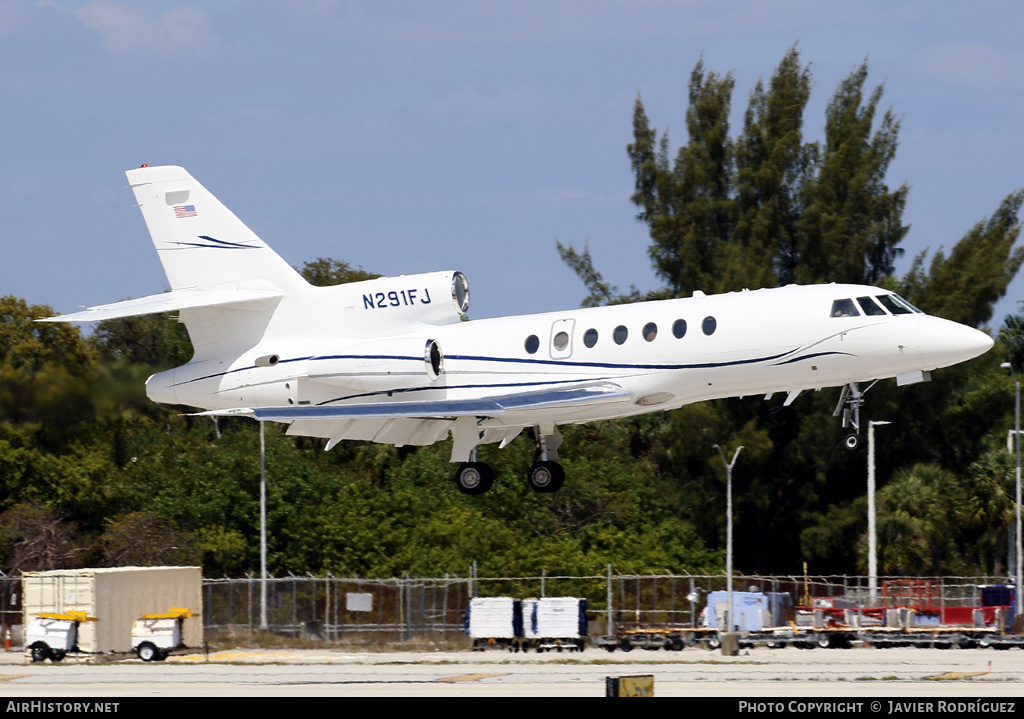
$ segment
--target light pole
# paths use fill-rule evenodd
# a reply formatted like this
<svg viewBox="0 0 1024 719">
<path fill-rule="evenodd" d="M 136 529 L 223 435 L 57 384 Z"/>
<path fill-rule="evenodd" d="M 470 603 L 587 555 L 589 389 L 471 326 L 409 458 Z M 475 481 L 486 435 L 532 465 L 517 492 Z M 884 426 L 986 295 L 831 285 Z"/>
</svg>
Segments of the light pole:
<svg viewBox="0 0 1024 719">
<path fill-rule="evenodd" d="M 868 509 L 868 537 L 869 545 L 868 568 L 869 598 L 872 606 L 876 606 L 877 596 L 877 543 L 876 520 L 875 493 L 876 486 L 875 467 L 874 427 L 891 424 L 887 421 L 868 421 L 868 470 L 867 487 Z"/>
<path fill-rule="evenodd" d="M 1015 616 L 1022 613 L 1022 574 L 1021 499 L 1021 452 L 1020 429 L 1020 383 L 1016 375 L 1012 363 L 1001 363 L 1001 368 L 1009 369 L 1015 384 L 1015 435 L 1016 465 L 1015 492 L 1015 550 L 1016 558 L 1014 596 L 1014 612 Z"/>
<path fill-rule="evenodd" d="M 717 449 L 725 466 L 727 478 L 727 593 L 726 630 L 730 634 L 733 630 L 733 532 L 732 489 L 732 471 L 740 452 L 744 447 L 740 446 L 736 449 L 731 462 L 727 462 L 723 450 L 718 444 L 712 446 Z M 713 612 L 714 608 L 709 611 Z"/>
<path fill-rule="evenodd" d="M 260 614 L 261 624 L 261 629 L 268 630 L 267 609 L 267 570 L 266 566 L 267 552 L 266 521 L 266 475 L 265 458 L 266 454 L 265 443 L 265 434 L 264 427 L 265 423 L 262 419 L 259 423 L 260 431 L 260 547 L 261 569 L 261 610 Z"/>
</svg>

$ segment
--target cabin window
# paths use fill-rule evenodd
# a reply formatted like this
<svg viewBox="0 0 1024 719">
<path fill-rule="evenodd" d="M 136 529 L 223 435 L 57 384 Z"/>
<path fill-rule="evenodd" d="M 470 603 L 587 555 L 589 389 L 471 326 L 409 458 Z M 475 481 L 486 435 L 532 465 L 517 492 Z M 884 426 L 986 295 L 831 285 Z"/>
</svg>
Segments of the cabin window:
<svg viewBox="0 0 1024 719">
<path fill-rule="evenodd" d="M 844 317 L 861 316 L 852 299 L 838 299 L 833 302 L 830 317 Z"/>
<path fill-rule="evenodd" d="M 628 336 L 628 330 L 625 326 L 619 325 L 621 326 L 616 327 L 613 333 L 613 339 L 616 344 L 621 345 L 625 342 Z"/>
<path fill-rule="evenodd" d="M 682 319 L 679 319 L 674 322 L 672 330 L 675 338 L 680 339 L 685 336 L 687 329 L 687 325 L 686 321 Z"/>
<path fill-rule="evenodd" d="M 565 350 L 569 343 L 569 336 L 567 332 L 563 331 L 559 331 L 553 338 L 553 345 L 556 350 L 560 352 Z"/>
<path fill-rule="evenodd" d="M 870 297 L 858 297 L 857 301 L 865 315 L 871 316 L 874 315 L 886 315 L 885 311 Z"/>
<path fill-rule="evenodd" d="M 704 334 L 709 336 L 713 334 L 716 330 L 717 326 L 717 321 L 713 316 L 708 316 L 703 320 L 702 325 L 702 330 Z"/>
<path fill-rule="evenodd" d="M 598 340 L 599 335 L 596 329 L 591 328 L 584 333 L 583 340 L 584 343 L 587 348 L 593 348 L 596 344 Z"/>
<path fill-rule="evenodd" d="M 649 323 L 644 326 L 643 331 L 643 336 L 646 342 L 650 342 L 654 340 L 657 335 L 658 329 L 656 323 Z"/>
<path fill-rule="evenodd" d="M 910 314 L 913 312 L 905 302 L 898 302 L 896 296 L 892 295 L 884 295 L 876 297 L 879 302 L 894 315 L 906 314 Z"/>
<path fill-rule="evenodd" d="M 525 342 L 525 348 L 528 354 L 534 354 L 538 351 L 539 347 L 539 338 L 535 335 L 530 335 Z"/>
</svg>

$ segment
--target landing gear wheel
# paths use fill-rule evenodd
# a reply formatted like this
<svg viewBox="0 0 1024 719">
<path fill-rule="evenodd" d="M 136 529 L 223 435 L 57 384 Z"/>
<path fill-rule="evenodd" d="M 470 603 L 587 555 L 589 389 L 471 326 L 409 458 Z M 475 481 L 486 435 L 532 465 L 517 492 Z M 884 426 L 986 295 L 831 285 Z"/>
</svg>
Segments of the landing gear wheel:
<svg viewBox="0 0 1024 719">
<path fill-rule="evenodd" d="M 461 492 L 470 495 L 477 495 L 485 493 L 493 486 L 494 480 L 493 472 L 487 464 L 476 462 L 469 462 L 461 464 L 454 478 L 456 485 Z"/>
<path fill-rule="evenodd" d="M 554 493 L 563 486 L 565 477 L 563 468 L 557 462 L 549 461 L 540 461 L 533 464 L 530 468 L 527 475 L 527 482 L 532 490 L 543 493 Z"/>
<path fill-rule="evenodd" d="M 857 433 L 848 433 L 843 440 L 843 446 L 850 451 L 854 451 L 860 448 L 863 442 L 863 439 L 861 435 Z"/>
<path fill-rule="evenodd" d="M 137 655 L 139 659 L 145 662 L 158 661 L 160 653 L 156 646 L 149 642 L 144 642 L 137 647 Z"/>
</svg>

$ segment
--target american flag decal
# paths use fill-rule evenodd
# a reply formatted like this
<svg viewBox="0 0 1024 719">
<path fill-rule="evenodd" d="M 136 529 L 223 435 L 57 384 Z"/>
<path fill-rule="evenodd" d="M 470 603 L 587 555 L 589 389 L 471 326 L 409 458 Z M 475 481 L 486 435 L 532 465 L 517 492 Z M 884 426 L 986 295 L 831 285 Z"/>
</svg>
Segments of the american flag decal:
<svg viewBox="0 0 1024 719">
<path fill-rule="evenodd" d="M 173 207 L 176 218 L 181 218 L 196 217 L 197 215 L 194 205 L 182 205 Z"/>
</svg>

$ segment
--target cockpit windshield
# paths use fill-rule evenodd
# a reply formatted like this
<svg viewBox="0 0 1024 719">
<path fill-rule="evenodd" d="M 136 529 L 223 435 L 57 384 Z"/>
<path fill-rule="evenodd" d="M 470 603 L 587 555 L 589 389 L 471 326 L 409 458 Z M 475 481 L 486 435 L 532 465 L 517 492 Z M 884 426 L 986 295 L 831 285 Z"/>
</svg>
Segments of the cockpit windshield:
<svg viewBox="0 0 1024 719">
<path fill-rule="evenodd" d="M 857 301 L 865 315 L 884 315 L 886 314 L 885 310 L 874 301 L 871 297 L 866 296 L 857 298 Z"/>
<path fill-rule="evenodd" d="M 891 314 L 898 315 L 918 313 L 922 312 L 902 298 L 894 294 L 886 294 L 873 297 L 867 296 L 859 297 L 855 300 L 848 298 L 833 300 L 830 317 L 854 317 L 863 315 L 872 316 Z"/>
<path fill-rule="evenodd" d="M 906 303 L 901 301 L 894 295 L 882 295 L 877 297 L 880 303 L 894 315 L 909 314 L 914 312 Z"/>
</svg>

